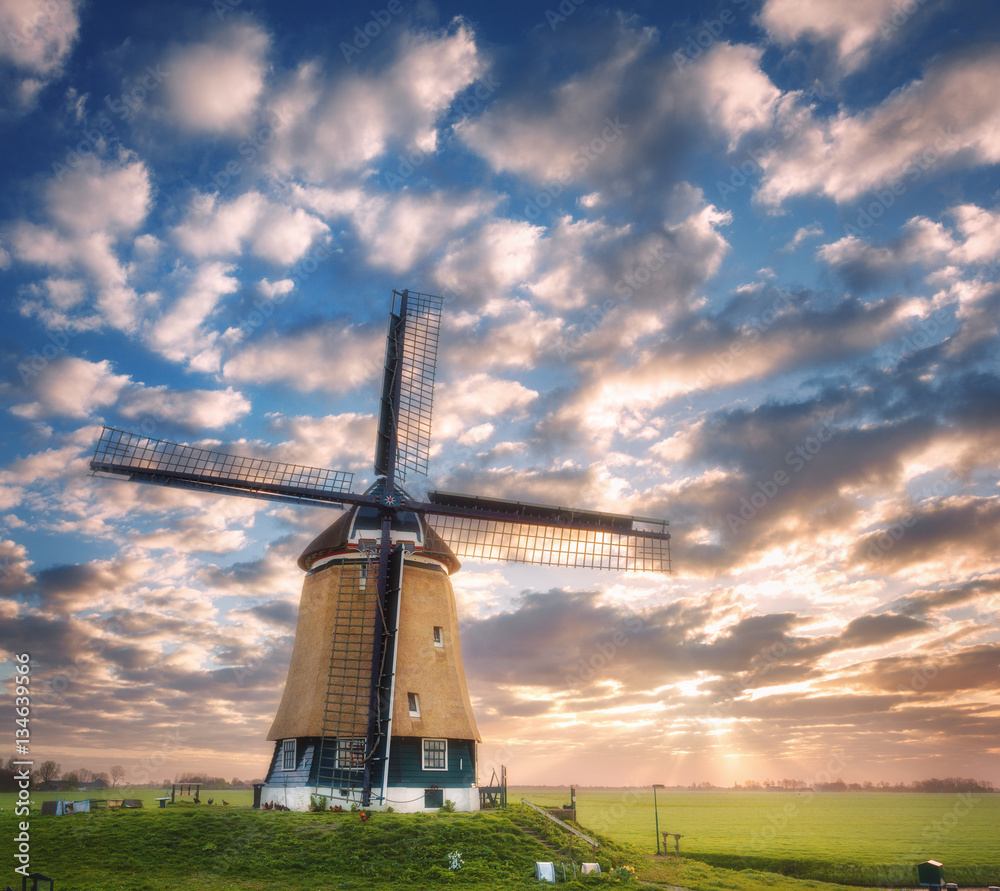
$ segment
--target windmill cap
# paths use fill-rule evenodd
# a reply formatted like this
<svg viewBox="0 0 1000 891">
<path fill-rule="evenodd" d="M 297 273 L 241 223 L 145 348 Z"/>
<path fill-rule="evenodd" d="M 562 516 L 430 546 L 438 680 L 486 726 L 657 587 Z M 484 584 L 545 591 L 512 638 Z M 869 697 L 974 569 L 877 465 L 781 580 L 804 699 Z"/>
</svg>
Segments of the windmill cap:
<svg viewBox="0 0 1000 891">
<path fill-rule="evenodd" d="M 355 551 L 357 542 L 351 547 L 350 534 L 357 507 L 346 512 L 320 534 L 307 546 L 299 557 L 297 563 L 300 569 L 307 572 L 320 560 L 328 556 Z M 429 525 L 422 523 L 423 535 L 423 548 L 418 552 L 423 556 L 432 558 L 442 563 L 450 574 L 457 572 L 461 565 L 460 561 L 439 534 Z"/>
</svg>

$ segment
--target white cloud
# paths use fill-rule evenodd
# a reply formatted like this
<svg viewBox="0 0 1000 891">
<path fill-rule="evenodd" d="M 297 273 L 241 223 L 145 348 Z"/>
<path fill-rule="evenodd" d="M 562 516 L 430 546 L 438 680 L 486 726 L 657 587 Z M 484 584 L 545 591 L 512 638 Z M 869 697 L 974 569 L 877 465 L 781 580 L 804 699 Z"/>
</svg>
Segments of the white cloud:
<svg viewBox="0 0 1000 891">
<path fill-rule="evenodd" d="M 133 232 L 143 223 L 151 207 L 152 189 L 149 172 L 143 162 L 126 158 L 118 164 L 104 163 L 93 157 L 87 157 L 72 172 L 48 181 L 45 190 L 45 202 L 50 216 L 63 231 L 81 235 L 101 232 L 115 237 Z"/>
<path fill-rule="evenodd" d="M 221 29 L 205 42 L 175 48 L 166 55 L 163 65 L 165 70 L 163 95 L 166 111 L 171 121 L 185 130 L 215 134 L 244 132 L 248 126 L 265 86 L 265 79 L 268 69 L 266 57 L 270 44 L 270 37 L 256 25 L 233 22 Z"/>
<path fill-rule="evenodd" d="M 552 316 L 525 300 L 496 300 L 489 301 L 479 312 L 457 313 L 447 319 L 447 363 L 451 375 L 455 377 L 467 370 L 478 372 L 488 369 L 520 367 L 533 368 L 557 342 L 564 323 L 558 316 Z"/>
<path fill-rule="evenodd" d="M 820 236 L 825 232 L 822 225 L 818 223 L 814 223 L 807 226 L 799 227 L 794 234 L 792 238 L 782 249 L 784 251 L 791 251 L 808 238 Z"/>
<path fill-rule="evenodd" d="M 566 188 L 588 189 L 585 206 L 596 206 L 609 185 L 618 192 L 630 182 L 635 189 L 648 188 L 649 178 L 669 174 L 671 151 L 664 146 L 688 141 L 695 130 L 706 130 L 725 139 L 731 149 L 750 131 L 772 126 L 781 92 L 760 69 L 761 48 L 717 42 L 697 60 L 680 68 L 667 57 L 654 53 L 654 33 L 634 31 L 620 25 L 585 70 L 562 82 L 501 97 L 483 115 L 459 128 L 460 137 L 498 172 L 511 172 L 545 185 L 550 194 L 540 193 L 536 200 L 543 208 Z M 600 192 L 589 191 L 595 181 L 603 186 Z"/>
<path fill-rule="evenodd" d="M 283 279 L 273 282 L 264 277 L 258 284 L 258 290 L 261 295 L 267 298 L 282 298 L 288 295 L 294 288 L 294 281 L 291 279 Z"/>
<path fill-rule="evenodd" d="M 507 380 L 483 373 L 467 375 L 454 383 L 440 385 L 435 391 L 435 440 L 442 440 L 462 437 L 471 428 L 488 419 L 502 425 L 523 416 L 527 407 L 537 399 L 538 393 L 516 381 Z"/>
<path fill-rule="evenodd" d="M 224 390 L 172 390 L 166 386 L 146 387 L 139 385 L 128 388 L 119 402 L 118 411 L 123 417 L 139 421 L 148 420 L 154 422 L 167 421 L 184 426 L 192 430 L 221 429 L 238 420 L 250 412 L 252 404 L 243 394 L 229 386 Z"/>
<path fill-rule="evenodd" d="M 272 205 L 271 212 L 255 234 L 252 243 L 252 252 L 258 257 L 281 265 L 291 265 L 304 257 L 317 237 L 329 231 L 328 227 L 320 220 L 299 208 L 293 209 Z"/>
<path fill-rule="evenodd" d="M 775 41 L 787 45 L 803 39 L 832 42 L 836 47 L 839 61 L 847 71 L 855 70 L 866 62 L 875 43 L 887 33 L 893 33 L 896 28 L 885 29 L 899 5 L 898 0 L 766 0 L 759 15 L 760 22 Z"/>
<path fill-rule="evenodd" d="M 934 65 L 923 78 L 895 91 L 877 107 L 853 114 L 848 110 L 804 128 L 763 161 L 764 178 L 757 196 L 764 204 L 777 205 L 791 195 L 824 193 L 838 202 L 850 201 L 869 190 L 896 186 L 896 193 L 889 192 L 885 201 L 891 205 L 896 196 L 912 189 L 923 177 L 931 177 L 959 155 L 967 165 L 1000 162 L 1000 111 L 992 85 L 1000 80 L 1000 50 L 994 49 Z"/>
<path fill-rule="evenodd" d="M 86 418 L 94 411 L 113 404 L 117 400 L 120 390 L 129 383 L 129 376 L 113 373 L 111 364 L 107 359 L 94 363 L 75 357 L 68 357 L 51 362 L 42 372 L 30 379 L 30 389 L 35 401 L 12 406 L 11 412 L 22 417 L 37 419 L 57 415 L 74 418 Z"/>
<path fill-rule="evenodd" d="M 239 281 L 232 276 L 235 267 L 217 261 L 203 263 L 192 272 L 181 270 L 176 277 L 182 281 L 183 292 L 159 318 L 146 323 L 143 330 L 144 340 L 154 349 L 173 362 L 187 362 L 192 369 L 209 372 L 219 370 L 221 354 L 218 344 L 218 332 L 210 330 L 204 325 L 225 295 L 238 291 Z"/>
<path fill-rule="evenodd" d="M 250 403 L 243 395 L 230 387 L 225 390 L 174 390 L 165 386 L 149 387 L 125 374 L 116 374 L 108 360 L 93 362 L 77 357 L 68 356 L 53 360 L 43 369 L 28 378 L 21 394 L 30 400 L 13 405 L 10 410 L 13 414 L 34 420 L 58 416 L 80 419 L 88 418 L 97 413 L 113 408 L 126 418 L 139 421 L 168 422 L 199 430 L 223 427 L 250 412 Z"/>
<path fill-rule="evenodd" d="M 729 149 L 733 150 L 740 139 L 749 132 L 771 125 L 782 93 L 760 69 L 760 61 L 763 55 L 763 48 L 723 43 L 718 43 L 707 52 L 700 64 L 692 66 L 693 84 L 700 101 L 705 105 L 710 122 L 729 137 Z"/>
<path fill-rule="evenodd" d="M 318 236 L 330 230 L 322 221 L 299 208 L 291 208 L 271 202 L 258 192 L 250 191 L 223 204 L 216 195 L 200 196 L 189 207 L 187 220 L 173 229 L 173 235 L 180 247 L 196 258 L 238 256 L 247 244 L 254 255 L 278 264 L 290 265 L 302 258 Z"/>
<path fill-rule="evenodd" d="M 851 277 L 875 278 L 903 271 L 909 264 L 919 264 L 928 269 L 943 267 L 933 277 L 948 281 L 961 277 L 960 267 L 989 263 L 1000 254 L 1000 213 L 992 212 L 973 204 L 963 204 L 950 209 L 948 213 L 956 222 L 954 229 L 924 217 L 913 217 L 901 227 L 900 236 L 884 244 L 872 244 L 860 237 L 851 235 L 817 249 L 819 259 Z"/>
<path fill-rule="evenodd" d="M 345 190 L 296 187 L 293 193 L 298 201 L 329 217 L 346 216 L 351 219 L 365 246 L 368 262 L 374 266 L 402 272 L 412 268 L 415 263 L 437 250 L 468 224 L 489 212 L 496 203 L 497 197 L 478 192 L 434 191 L 427 193 L 414 193 L 404 189 L 394 195 L 369 194 L 355 188 Z"/>
<path fill-rule="evenodd" d="M 952 208 L 951 215 L 956 219 L 958 230 L 965 239 L 961 248 L 961 256 L 966 262 L 985 263 L 996 259 L 1000 254 L 1000 212 L 988 211 L 973 204 L 964 204 Z"/>
<path fill-rule="evenodd" d="M 833 243 L 822 246 L 817 252 L 817 257 L 829 265 L 845 271 L 851 270 L 856 271 L 864 270 L 866 278 L 875 278 L 893 273 L 901 267 L 902 262 L 898 251 L 884 245 L 874 246 L 862 239 L 854 236 L 847 236 Z"/>
<path fill-rule="evenodd" d="M 305 392 L 316 390 L 343 393 L 375 380 L 382 367 L 384 347 L 384 333 L 380 331 L 366 332 L 353 326 L 332 324 L 293 334 L 270 335 L 247 345 L 226 362 L 222 370 L 224 378 L 231 381 L 260 383 L 281 382 Z"/>
<path fill-rule="evenodd" d="M 274 96 L 271 106 L 282 119 L 268 156 L 282 173 L 300 173 L 313 182 L 320 182 L 348 171 L 358 172 L 392 145 L 429 152 L 435 149 L 437 140 L 435 123 L 457 94 L 481 74 L 482 64 L 471 29 L 459 22 L 449 34 L 409 34 L 400 42 L 397 61 L 377 76 L 352 75 L 328 82 L 315 61 L 302 64 L 289 83 Z"/>
<path fill-rule="evenodd" d="M 562 178 L 581 179 L 592 164 L 602 167 L 609 165 L 609 157 L 620 162 L 624 145 L 632 135 L 627 128 L 638 127 L 638 122 L 629 119 L 619 122 L 619 129 L 610 126 L 604 118 L 620 116 L 619 101 L 629 75 L 651 44 L 652 33 L 625 31 L 615 34 L 616 42 L 597 60 L 584 71 L 555 86 L 547 85 L 540 94 L 534 90 L 502 99 L 480 117 L 458 127 L 462 140 L 487 160 L 496 171 L 509 171 L 540 182 Z M 604 140 L 599 154 L 585 152 L 594 140 Z M 648 116 L 657 118 L 657 109 L 648 109 Z"/>
<path fill-rule="evenodd" d="M 346 413 L 319 417 L 274 415 L 269 418 L 276 432 L 288 438 L 273 448 L 277 460 L 311 466 L 332 467 L 341 469 L 350 468 L 365 471 L 370 470 L 375 440 L 375 414 Z"/>
<path fill-rule="evenodd" d="M 30 572 L 31 561 L 28 556 L 27 548 L 23 545 L 8 539 L 0 539 L 0 591 L 6 594 L 14 594 L 23 592 L 28 585 L 34 580 Z M 3 617 L 5 621 L 13 617 L 8 615 Z"/>
<path fill-rule="evenodd" d="M 526 222 L 499 218 L 483 225 L 473 233 L 448 245 L 435 270 L 435 278 L 443 287 L 461 294 L 468 293 L 481 299 L 503 299 L 514 288 L 530 277 L 538 258 L 539 244 L 544 230 Z"/>
<path fill-rule="evenodd" d="M 20 78 L 16 98 L 23 109 L 33 105 L 38 93 L 50 82 L 59 76 L 78 36 L 79 21 L 77 0 L 0 0 L 0 34 L 4 35 L 0 43 L 0 59 L 15 68 Z"/>
<path fill-rule="evenodd" d="M 9 233 L 14 256 L 21 261 L 68 272 L 81 273 L 96 292 L 93 308 L 103 322 L 123 330 L 132 330 L 137 322 L 137 294 L 128 284 L 129 268 L 118 256 L 118 245 L 143 223 L 152 205 L 152 186 L 148 170 L 143 162 L 125 156 L 117 162 L 103 162 L 94 157 L 87 157 L 72 172 L 54 177 L 44 187 L 45 210 L 53 225 L 45 226 L 26 221 L 15 222 Z M 89 307 L 73 299 L 76 286 L 61 285 L 31 294 L 43 300 L 28 301 L 27 309 L 70 328 L 81 313 L 70 313 L 71 308 L 89 313 L 81 319 L 81 328 L 95 327 Z"/>
</svg>

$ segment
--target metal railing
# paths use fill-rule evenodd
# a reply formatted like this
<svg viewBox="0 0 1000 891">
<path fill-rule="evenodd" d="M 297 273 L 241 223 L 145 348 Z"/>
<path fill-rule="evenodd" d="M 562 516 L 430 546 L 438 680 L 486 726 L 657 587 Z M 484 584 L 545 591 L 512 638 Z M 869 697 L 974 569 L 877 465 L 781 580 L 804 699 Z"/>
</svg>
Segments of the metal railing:
<svg viewBox="0 0 1000 891">
<path fill-rule="evenodd" d="M 557 824 L 564 829 L 583 840 L 593 847 L 595 850 L 599 847 L 599 843 L 563 821 L 555 817 L 540 807 L 522 798 L 521 803 L 531 808 Z"/>
</svg>

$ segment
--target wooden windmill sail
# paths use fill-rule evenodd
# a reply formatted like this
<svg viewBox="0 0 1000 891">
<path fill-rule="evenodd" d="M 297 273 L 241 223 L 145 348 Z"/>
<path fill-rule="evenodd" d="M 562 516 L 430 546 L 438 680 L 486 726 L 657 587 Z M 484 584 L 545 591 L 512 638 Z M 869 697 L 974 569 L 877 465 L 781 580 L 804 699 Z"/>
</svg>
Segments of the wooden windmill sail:
<svg viewBox="0 0 1000 891">
<path fill-rule="evenodd" d="M 662 520 L 432 491 L 424 502 L 411 498 L 402 486 L 411 473 L 426 473 L 442 303 L 439 297 L 404 290 L 393 292 L 382 381 L 374 466 L 376 482 L 361 494 L 350 491 L 354 474 L 228 455 L 105 427 L 91 462 L 92 471 L 149 483 L 348 509 L 307 547 L 298 562 L 306 573 L 288 681 L 269 738 L 276 742 L 264 795 L 304 808 L 310 792 L 336 800 L 386 806 L 417 790 L 426 794 L 417 809 L 439 805 L 441 789 L 468 789 L 475 785 L 478 734 L 463 672 L 454 597 L 448 576 L 459 568 L 458 557 L 577 567 L 660 572 L 670 571 L 669 534 Z M 472 793 L 459 807 L 475 809 Z"/>
</svg>

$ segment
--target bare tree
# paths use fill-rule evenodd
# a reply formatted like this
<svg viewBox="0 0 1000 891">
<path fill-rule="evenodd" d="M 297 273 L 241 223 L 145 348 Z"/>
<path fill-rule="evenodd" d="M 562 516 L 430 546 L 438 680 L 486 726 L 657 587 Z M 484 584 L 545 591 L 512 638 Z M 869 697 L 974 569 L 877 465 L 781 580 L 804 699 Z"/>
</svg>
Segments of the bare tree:
<svg viewBox="0 0 1000 891">
<path fill-rule="evenodd" d="M 55 780 L 61 773 L 61 765 L 52 760 L 47 760 L 41 764 L 38 770 L 38 775 L 41 782 L 50 782 Z"/>
<path fill-rule="evenodd" d="M 115 764 L 109 768 L 109 772 L 112 787 L 117 786 L 125 776 L 125 767 L 119 764 Z"/>
</svg>

